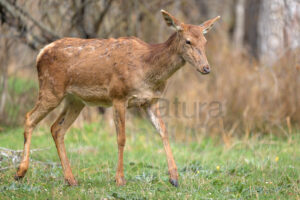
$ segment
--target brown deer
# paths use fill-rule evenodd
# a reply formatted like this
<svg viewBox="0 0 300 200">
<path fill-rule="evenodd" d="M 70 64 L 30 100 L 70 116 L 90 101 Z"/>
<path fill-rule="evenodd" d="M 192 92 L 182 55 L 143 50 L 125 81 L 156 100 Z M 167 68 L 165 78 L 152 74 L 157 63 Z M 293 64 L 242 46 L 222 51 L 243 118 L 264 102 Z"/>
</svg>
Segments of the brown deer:
<svg viewBox="0 0 300 200">
<path fill-rule="evenodd" d="M 44 47 L 37 56 L 36 64 L 38 73 L 39 87 L 38 99 L 34 108 L 26 116 L 24 135 L 24 150 L 22 160 L 15 176 L 16 180 L 24 177 L 29 165 L 30 144 L 33 129 L 44 117 L 64 100 L 65 106 L 57 119 L 51 127 L 51 131 L 61 162 L 65 178 L 69 185 L 78 185 L 72 173 L 69 161 L 66 154 L 64 136 L 67 130 L 77 117 L 85 105 L 97 105 L 107 107 L 113 106 L 118 146 L 118 164 L 115 178 L 117 185 L 125 185 L 123 169 L 123 153 L 125 145 L 125 112 L 128 107 L 137 106 L 143 109 L 147 114 L 150 120 L 161 136 L 166 154 L 171 185 L 178 186 L 178 171 L 171 150 L 168 138 L 168 134 L 158 108 L 158 99 L 162 94 L 165 88 L 167 79 L 187 62 L 194 66 L 201 74 L 209 74 L 210 68 L 205 53 L 206 40 L 204 36 L 212 26 L 214 22 L 220 18 L 219 16 L 205 22 L 199 26 L 182 23 L 166 11 L 161 10 L 166 24 L 176 30 L 165 43 L 157 44 L 148 44 L 137 38 L 133 37 L 113 39 L 90 39 L 66 38 L 58 40 Z"/>
</svg>

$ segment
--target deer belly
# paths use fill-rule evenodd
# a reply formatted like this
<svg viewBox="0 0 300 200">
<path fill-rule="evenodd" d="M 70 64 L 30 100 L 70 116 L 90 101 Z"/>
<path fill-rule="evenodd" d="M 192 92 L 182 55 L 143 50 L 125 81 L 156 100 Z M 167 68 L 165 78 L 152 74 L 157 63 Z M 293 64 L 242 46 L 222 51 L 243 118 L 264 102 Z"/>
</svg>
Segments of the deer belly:
<svg viewBox="0 0 300 200">
<path fill-rule="evenodd" d="M 151 95 L 147 94 L 148 95 L 134 95 L 130 98 L 128 100 L 128 107 L 132 107 L 136 106 L 139 107 L 143 106 L 147 104 L 151 104 L 155 101 L 157 101 L 158 97 L 152 94 Z"/>
<path fill-rule="evenodd" d="M 67 92 L 72 95 L 78 98 L 85 104 L 89 106 L 97 106 L 108 107 L 112 106 L 112 102 L 108 95 L 108 91 L 107 88 L 98 86 L 90 87 L 92 86 L 86 87 L 80 87 L 72 86 L 67 89 Z"/>
</svg>

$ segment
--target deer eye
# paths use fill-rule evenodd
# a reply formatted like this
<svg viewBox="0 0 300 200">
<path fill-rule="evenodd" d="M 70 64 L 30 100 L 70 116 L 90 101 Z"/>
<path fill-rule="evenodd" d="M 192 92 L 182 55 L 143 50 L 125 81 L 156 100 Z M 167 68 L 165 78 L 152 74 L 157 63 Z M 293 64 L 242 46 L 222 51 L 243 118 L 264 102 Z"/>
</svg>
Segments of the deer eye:
<svg viewBox="0 0 300 200">
<path fill-rule="evenodd" d="M 190 40 L 186 40 L 186 44 L 191 45 L 191 41 Z"/>
</svg>

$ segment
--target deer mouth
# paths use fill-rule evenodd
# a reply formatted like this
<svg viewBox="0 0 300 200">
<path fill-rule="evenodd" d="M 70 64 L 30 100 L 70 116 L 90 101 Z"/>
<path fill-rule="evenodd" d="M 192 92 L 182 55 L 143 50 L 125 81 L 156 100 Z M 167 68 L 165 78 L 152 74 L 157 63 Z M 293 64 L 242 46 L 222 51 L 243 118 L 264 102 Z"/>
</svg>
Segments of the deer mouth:
<svg viewBox="0 0 300 200">
<path fill-rule="evenodd" d="M 211 72 L 206 72 L 202 71 L 199 69 L 196 70 L 202 74 L 202 75 L 206 75 L 210 73 Z"/>
</svg>

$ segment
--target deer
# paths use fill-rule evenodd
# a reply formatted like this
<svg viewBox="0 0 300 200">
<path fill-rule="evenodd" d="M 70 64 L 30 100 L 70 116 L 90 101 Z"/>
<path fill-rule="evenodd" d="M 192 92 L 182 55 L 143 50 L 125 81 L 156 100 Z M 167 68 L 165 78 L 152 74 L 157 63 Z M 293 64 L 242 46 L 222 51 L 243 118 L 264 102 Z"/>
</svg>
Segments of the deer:
<svg viewBox="0 0 300 200">
<path fill-rule="evenodd" d="M 123 154 L 126 140 L 125 131 L 125 114 L 127 109 L 131 107 L 138 107 L 144 112 L 161 137 L 167 160 L 169 176 L 169 182 L 177 188 L 179 177 L 177 167 L 171 149 L 167 130 L 159 110 L 159 99 L 166 88 L 167 80 L 187 62 L 202 74 L 210 74 L 210 66 L 206 57 L 205 50 L 206 40 L 204 36 L 212 27 L 215 22 L 221 17 L 219 16 L 206 21 L 200 25 L 185 24 L 166 11 L 161 10 L 166 25 L 174 29 L 174 33 L 163 43 L 155 44 L 149 44 L 135 37 L 128 37 L 101 39 L 62 38 L 47 45 L 39 52 L 36 59 L 39 87 L 38 98 L 34 107 L 25 117 L 24 134 L 24 148 L 20 164 L 15 175 L 16 180 L 23 178 L 28 170 L 29 164 L 30 146 L 32 133 L 37 124 L 64 101 L 64 106 L 60 114 L 51 127 L 51 132 L 61 163 L 65 181 L 72 187 L 78 184 L 74 177 L 66 152 L 64 137 L 67 131 L 85 106 L 92 106 L 113 107 L 113 120 L 115 125 L 118 150 L 118 158 L 115 179 L 117 185 L 121 186 L 125 184 L 123 161 Z"/>
</svg>

